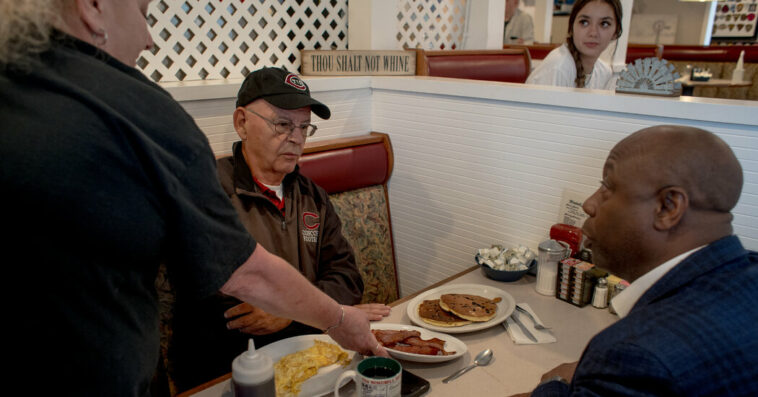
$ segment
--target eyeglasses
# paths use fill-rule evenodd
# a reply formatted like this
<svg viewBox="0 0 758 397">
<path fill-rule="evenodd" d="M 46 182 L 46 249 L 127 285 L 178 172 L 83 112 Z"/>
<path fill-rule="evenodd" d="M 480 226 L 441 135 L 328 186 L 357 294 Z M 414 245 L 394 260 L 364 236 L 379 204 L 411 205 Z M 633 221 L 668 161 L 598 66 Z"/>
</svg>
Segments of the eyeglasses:
<svg viewBox="0 0 758 397">
<path fill-rule="evenodd" d="M 271 125 L 276 134 L 281 135 L 286 135 L 290 136 L 296 129 L 300 129 L 304 138 L 314 135 L 318 127 L 310 123 L 306 123 L 296 126 L 291 120 L 272 120 L 265 117 L 254 111 L 243 107 L 244 110 L 256 115 Z"/>
</svg>

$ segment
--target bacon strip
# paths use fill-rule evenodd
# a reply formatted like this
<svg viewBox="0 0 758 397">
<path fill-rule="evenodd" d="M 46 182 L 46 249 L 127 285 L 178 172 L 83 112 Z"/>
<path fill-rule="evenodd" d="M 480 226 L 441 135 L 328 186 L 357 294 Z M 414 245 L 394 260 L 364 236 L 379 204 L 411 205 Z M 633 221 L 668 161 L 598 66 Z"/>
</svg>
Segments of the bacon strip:
<svg viewBox="0 0 758 397">
<path fill-rule="evenodd" d="M 439 350 L 444 350 L 444 346 L 445 342 L 437 338 L 433 338 L 429 340 L 424 340 L 418 337 L 411 337 L 403 340 L 403 343 L 413 346 L 427 346 L 435 348 Z"/>
<path fill-rule="evenodd" d="M 375 336 L 380 343 L 385 346 L 395 344 L 404 340 L 411 337 L 419 337 L 421 332 L 417 331 L 406 331 L 402 330 L 398 331 L 382 330 L 372 330 Z"/>
<path fill-rule="evenodd" d="M 389 348 L 409 353 L 428 355 L 438 355 L 439 349 L 429 346 L 411 346 L 399 345 L 395 345 Z"/>
<path fill-rule="evenodd" d="M 380 343 L 386 348 L 392 349 L 409 353 L 429 355 L 452 355 L 456 352 L 448 352 L 444 350 L 445 341 L 438 338 L 432 338 L 428 340 L 421 339 L 419 331 L 406 331 L 400 330 L 396 331 L 388 330 L 372 330 L 372 332 Z"/>
</svg>

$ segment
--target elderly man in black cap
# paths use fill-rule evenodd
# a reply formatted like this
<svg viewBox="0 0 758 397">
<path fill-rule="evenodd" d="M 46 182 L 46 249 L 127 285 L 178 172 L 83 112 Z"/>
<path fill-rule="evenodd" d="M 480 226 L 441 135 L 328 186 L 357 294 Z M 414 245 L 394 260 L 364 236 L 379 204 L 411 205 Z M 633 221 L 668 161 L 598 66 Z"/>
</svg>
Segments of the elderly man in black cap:
<svg viewBox="0 0 758 397">
<path fill-rule="evenodd" d="M 389 314 L 389 307 L 382 304 L 360 304 L 364 284 L 356 266 L 352 249 L 341 233 L 341 223 L 325 191 L 311 180 L 298 172 L 297 163 L 303 151 L 306 139 L 318 130 L 311 122 L 311 111 L 324 120 L 330 117 L 330 108 L 311 97 L 309 88 L 297 75 L 280 68 L 264 68 L 248 74 L 239 91 L 232 123 L 242 141 L 234 143 L 232 156 L 218 160 L 218 171 L 222 186 L 236 208 L 245 227 L 262 246 L 289 262 L 316 286 L 341 304 L 354 305 L 366 311 L 370 319 L 377 320 Z M 317 329 L 273 315 L 235 298 L 219 295 L 208 300 L 177 306 L 174 330 L 173 356 L 175 364 L 173 376 L 179 390 L 184 390 L 229 372 L 232 359 L 246 349 L 248 338 L 253 337 L 257 347 L 292 336 L 322 332 Z"/>
</svg>

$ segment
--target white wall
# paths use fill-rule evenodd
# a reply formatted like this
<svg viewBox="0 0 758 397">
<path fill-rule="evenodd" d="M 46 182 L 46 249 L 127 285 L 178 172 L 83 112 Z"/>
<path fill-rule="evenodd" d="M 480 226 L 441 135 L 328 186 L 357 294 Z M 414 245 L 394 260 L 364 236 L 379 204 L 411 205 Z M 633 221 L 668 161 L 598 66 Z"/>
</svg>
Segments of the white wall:
<svg viewBox="0 0 758 397">
<path fill-rule="evenodd" d="M 542 43 L 551 43 L 550 36 L 552 23 L 554 2 L 551 0 L 536 0 L 532 2 L 534 6 L 526 6 L 526 1 L 521 1 L 520 4 L 524 9 L 528 10 L 533 17 L 535 42 Z"/>
<path fill-rule="evenodd" d="M 503 40 L 505 0 L 468 0 L 466 6 L 468 9 L 468 17 L 466 23 L 466 29 L 463 49 L 501 49 L 503 44 Z"/>
<path fill-rule="evenodd" d="M 675 44 L 680 45 L 702 45 L 705 32 L 703 33 L 705 18 L 713 2 L 681 2 L 677 0 L 634 0 L 634 13 L 639 14 L 673 14 L 678 15 L 678 23 Z"/>
<path fill-rule="evenodd" d="M 753 125 L 712 122 L 719 108 L 661 98 L 602 94 L 553 89 L 541 90 L 506 84 L 500 86 L 435 82 L 423 87 L 387 80 L 373 82 L 374 130 L 391 133 L 396 164 L 390 187 L 390 196 L 402 294 L 408 294 L 471 266 L 476 249 L 498 244 L 509 246 L 524 244 L 536 251 L 537 244 L 548 236 L 549 227 L 556 222 L 563 188 L 590 194 L 597 188 L 605 158 L 616 142 L 636 130 L 658 124 L 682 124 L 705 128 L 719 134 L 734 148 L 745 169 L 746 182 L 742 198 L 735 212 L 735 230 L 749 247 L 758 248 L 758 129 L 758 104 L 749 104 L 753 116 L 741 120 Z"/>
<path fill-rule="evenodd" d="M 588 194 L 597 188 L 606 154 L 619 140 L 638 129 L 657 124 L 682 124 L 705 128 L 718 134 L 732 146 L 744 169 L 745 186 L 734 216 L 735 231 L 749 249 L 758 250 L 758 107 L 757 102 L 685 97 L 679 98 L 627 95 L 601 91 L 425 77 L 353 77 L 349 78 L 307 78 L 315 97 L 331 106 L 334 116 L 330 121 L 315 121 L 320 127 L 315 139 L 357 135 L 377 131 L 389 133 L 394 147 L 395 169 L 388 185 L 402 296 L 407 295 L 472 266 L 476 249 L 497 243 L 509 246 L 524 244 L 536 251 L 537 244 L 547 237 L 550 226 L 557 222 L 558 205 L 564 188 Z M 169 87 L 169 91 L 189 110 L 211 139 L 231 127 L 230 115 L 238 84 L 224 88 Z M 230 146 L 228 132 L 213 148 L 219 152 Z"/>
<path fill-rule="evenodd" d="M 392 50 L 401 49 L 397 40 L 394 36 L 397 29 L 388 29 L 397 25 L 395 14 L 399 11 L 395 1 L 365 0 L 351 0 L 348 6 L 348 47 L 352 50 Z"/>
</svg>

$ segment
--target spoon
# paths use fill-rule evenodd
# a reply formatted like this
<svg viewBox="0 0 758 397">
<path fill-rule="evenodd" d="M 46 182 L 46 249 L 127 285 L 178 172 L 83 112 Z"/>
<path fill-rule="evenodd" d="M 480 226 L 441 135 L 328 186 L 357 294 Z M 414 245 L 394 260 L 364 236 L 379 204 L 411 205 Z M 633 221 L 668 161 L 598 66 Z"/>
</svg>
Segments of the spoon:
<svg viewBox="0 0 758 397">
<path fill-rule="evenodd" d="M 494 355 L 491 349 L 487 349 L 477 354 L 474 360 L 473 364 L 462 369 L 456 372 L 443 380 L 443 383 L 447 383 L 452 380 L 457 378 L 477 366 L 483 366 L 488 365 Z"/>
</svg>

